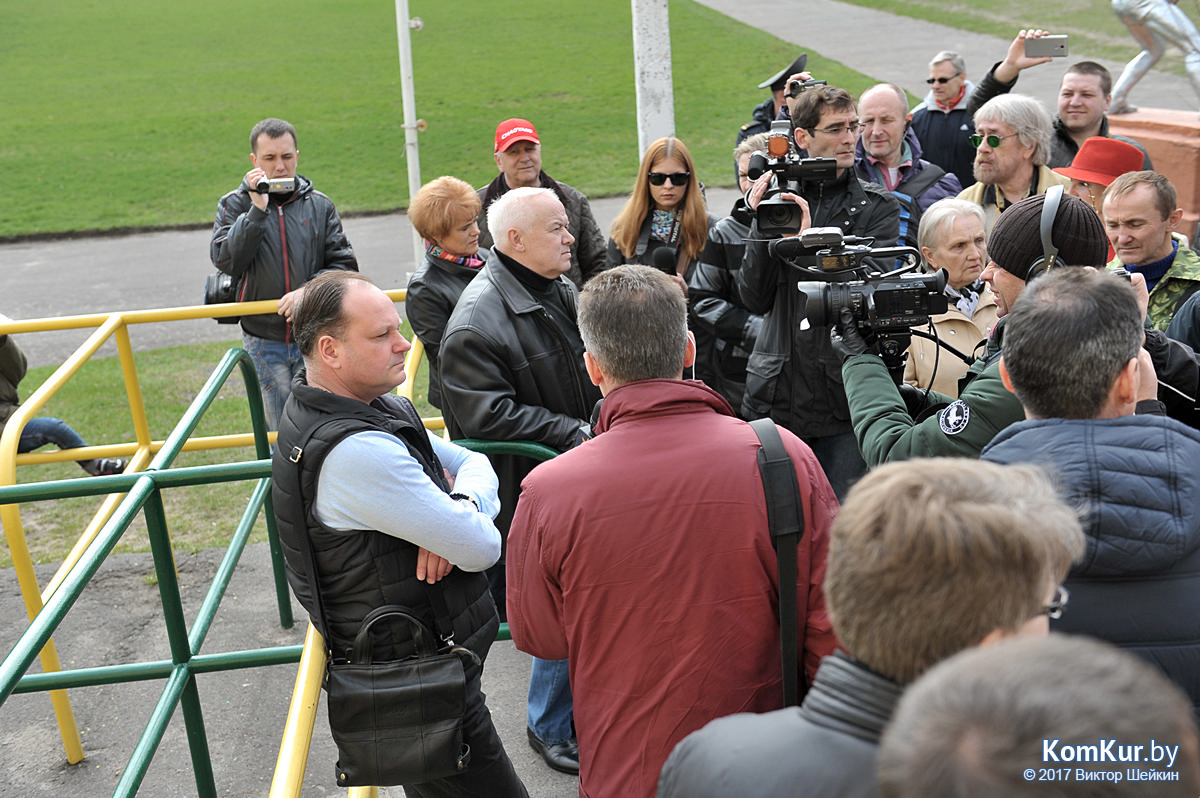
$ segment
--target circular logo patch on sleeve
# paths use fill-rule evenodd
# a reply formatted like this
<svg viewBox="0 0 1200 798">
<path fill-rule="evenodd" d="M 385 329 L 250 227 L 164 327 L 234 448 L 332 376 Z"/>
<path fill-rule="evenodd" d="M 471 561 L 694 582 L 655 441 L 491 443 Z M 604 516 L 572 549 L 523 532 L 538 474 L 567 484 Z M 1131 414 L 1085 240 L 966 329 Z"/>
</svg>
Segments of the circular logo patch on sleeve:
<svg viewBox="0 0 1200 798">
<path fill-rule="evenodd" d="M 967 427 L 970 417 L 970 408 L 962 399 L 954 401 L 939 414 L 939 426 L 946 435 L 957 435 Z"/>
</svg>

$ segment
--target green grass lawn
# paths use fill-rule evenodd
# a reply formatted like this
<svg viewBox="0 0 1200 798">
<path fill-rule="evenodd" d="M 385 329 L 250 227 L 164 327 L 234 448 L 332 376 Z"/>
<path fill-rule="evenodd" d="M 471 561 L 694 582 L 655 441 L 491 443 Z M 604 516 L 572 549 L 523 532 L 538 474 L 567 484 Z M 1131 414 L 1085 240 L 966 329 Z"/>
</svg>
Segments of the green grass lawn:
<svg viewBox="0 0 1200 798">
<path fill-rule="evenodd" d="M 0 31 L 0 73 L 5 76 L 5 112 L 0 115 L 0 239 L 32 234 L 209 223 L 218 197 L 236 186 L 248 167 L 248 133 L 254 122 L 271 114 L 298 126 L 301 170 L 347 214 L 401 208 L 409 203 L 394 5 L 378 0 L 298 0 L 272 15 L 231 0 L 181 0 L 177 2 L 60 0 L 54 3 L 9 4 Z M 546 170 L 596 197 L 627 192 L 638 162 L 629 0 L 597 0 L 568 4 L 546 0 L 500 5 L 485 0 L 411 1 L 410 14 L 423 18 L 424 29 L 412 34 L 417 115 L 429 124 L 420 137 L 422 176 L 453 174 L 480 186 L 494 175 L 491 153 L 495 124 L 508 116 L 524 116 L 535 122 L 545 143 Z M 796 47 L 687 0 L 670 2 L 677 134 L 689 144 L 705 183 L 730 184 L 729 155 L 735 132 L 764 94 L 754 84 L 796 55 Z M 1136 50 L 1105 0 L 1067 0 L 1054 6 L 1029 2 L 965 6 L 958 0 L 849 0 L 867 6 L 1007 37 L 1031 20 L 1087 43 L 1089 51 L 1126 59 Z M 823 52 L 819 30 L 807 41 L 811 69 L 835 84 L 859 92 L 869 81 L 838 63 L 854 64 L 853 53 Z"/>
<path fill-rule="evenodd" d="M 0 236 L 211 222 L 217 200 L 250 168 L 248 134 L 254 122 L 270 114 L 290 120 L 298 129 L 301 171 L 333 198 L 343 213 L 396 209 L 409 202 L 394 4 L 375 0 L 300 0 L 270 12 L 230 0 L 97 3 L 92 0 L 62 0 L 9 7 L 0 30 L 0 73 L 5 76 L 5 112 L 0 115 L 0 167 L 6 189 L 0 193 Z M 496 173 L 491 157 L 495 124 L 510 116 L 528 116 L 543 134 L 547 171 L 597 196 L 627 191 L 638 163 L 629 0 L 598 0 L 569 4 L 540 0 L 505 6 L 481 0 L 413 1 L 409 13 L 423 18 L 424 30 L 413 34 L 417 114 L 430 125 L 421 136 L 422 177 L 453 174 L 481 186 Z M 794 56 L 793 47 L 689 2 L 672 2 L 678 134 L 690 143 L 708 183 L 730 182 L 729 155 L 736 131 L 759 99 L 758 78 Z"/>
</svg>

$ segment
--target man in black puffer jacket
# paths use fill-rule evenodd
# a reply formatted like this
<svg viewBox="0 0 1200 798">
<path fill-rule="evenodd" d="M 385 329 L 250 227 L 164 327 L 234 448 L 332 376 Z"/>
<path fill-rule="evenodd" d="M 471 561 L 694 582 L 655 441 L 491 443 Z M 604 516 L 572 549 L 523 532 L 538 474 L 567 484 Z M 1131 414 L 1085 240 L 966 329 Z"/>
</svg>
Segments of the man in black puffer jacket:
<svg viewBox="0 0 1200 798">
<path fill-rule="evenodd" d="M 1003 430 L 982 453 L 982 458 L 1002 463 L 1031 462 L 1051 467 L 1067 501 L 1085 510 L 1086 553 L 1074 566 L 1065 586 L 1071 593 L 1071 611 L 1053 624 L 1056 629 L 1103 638 L 1153 661 L 1200 706 L 1200 503 L 1200 432 L 1162 415 L 1134 414 L 1135 405 L 1156 404 L 1157 383 L 1149 354 L 1142 350 L 1142 316 L 1129 284 L 1111 275 L 1079 269 L 1056 270 L 1030 284 L 1008 316 L 1001 368 L 1002 376 L 1024 405 L 1027 419 Z"/>
<path fill-rule="evenodd" d="M 399 317 L 393 302 L 366 278 L 351 272 L 333 271 L 312 280 L 295 312 L 297 341 L 305 360 L 283 414 L 273 461 L 273 500 L 290 586 L 323 635 L 334 658 L 345 658 L 366 614 L 385 605 L 402 605 L 439 635 L 475 651 L 480 663 L 466 666 L 466 713 L 463 719 L 464 740 L 472 755 L 465 773 L 404 788 L 409 796 L 527 796 L 493 725 L 481 691 L 482 662 L 498 629 L 498 616 L 482 571 L 498 559 L 501 539 L 491 519 L 499 509 L 495 476 L 485 458 L 427 433 L 411 403 L 388 393 L 405 379 L 404 356 L 410 345 L 399 333 Z M 407 626 L 397 626 L 375 635 L 374 656 L 378 662 L 411 656 L 415 645 Z M 439 624 L 434 593 L 440 593 L 446 608 Z M 314 584 L 321 595 L 321 611 L 314 602 Z M 454 478 L 452 490 L 443 470 Z"/>
</svg>

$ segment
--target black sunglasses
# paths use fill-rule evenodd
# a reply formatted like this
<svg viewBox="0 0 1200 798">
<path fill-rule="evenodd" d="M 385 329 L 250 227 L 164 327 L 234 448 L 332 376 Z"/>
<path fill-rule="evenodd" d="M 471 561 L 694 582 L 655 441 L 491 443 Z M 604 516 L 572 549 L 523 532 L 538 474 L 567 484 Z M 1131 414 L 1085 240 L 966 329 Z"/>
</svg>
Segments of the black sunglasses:
<svg viewBox="0 0 1200 798">
<path fill-rule="evenodd" d="M 648 179 L 651 185 L 658 186 L 663 186 L 669 179 L 673 186 L 681 187 L 688 184 L 690 177 L 690 172 L 678 172 L 669 174 L 652 171 L 648 173 Z"/>
<path fill-rule="evenodd" d="M 957 74 L 950 77 L 939 77 L 935 78 L 931 77 L 926 80 L 926 83 L 930 85 L 936 83 L 944 85 L 959 75 Z"/>
</svg>

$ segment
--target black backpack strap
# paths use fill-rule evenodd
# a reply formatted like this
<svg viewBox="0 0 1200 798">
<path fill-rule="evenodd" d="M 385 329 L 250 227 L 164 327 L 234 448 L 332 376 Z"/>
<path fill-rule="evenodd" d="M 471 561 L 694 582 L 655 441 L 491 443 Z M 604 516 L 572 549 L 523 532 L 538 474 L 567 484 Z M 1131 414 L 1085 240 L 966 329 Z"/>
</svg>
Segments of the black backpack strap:
<svg viewBox="0 0 1200 798">
<path fill-rule="evenodd" d="M 797 548 L 804 531 L 802 503 L 794 464 L 784 445 L 774 422 L 767 418 L 750 422 L 762 445 L 757 456 L 766 498 L 769 525 L 778 560 L 779 602 L 779 615 L 781 636 L 784 706 L 793 706 L 799 703 L 801 688 L 799 681 L 800 668 L 797 607 Z"/>
</svg>

